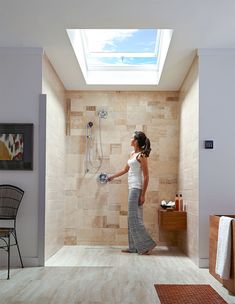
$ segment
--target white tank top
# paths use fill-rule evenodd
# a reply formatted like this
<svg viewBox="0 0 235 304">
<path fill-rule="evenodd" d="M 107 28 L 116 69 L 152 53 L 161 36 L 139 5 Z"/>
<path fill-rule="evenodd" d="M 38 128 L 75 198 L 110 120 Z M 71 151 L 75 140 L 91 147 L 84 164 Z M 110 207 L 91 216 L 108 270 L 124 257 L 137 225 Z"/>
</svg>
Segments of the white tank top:
<svg viewBox="0 0 235 304">
<path fill-rule="evenodd" d="M 142 189 L 143 181 L 143 174 L 140 162 L 136 159 L 136 156 L 134 156 L 134 157 L 128 160 L 128 166 L 130 167 L 128 173 L 128 181 L 129 189 L 135 188 Z"/>
</svg>

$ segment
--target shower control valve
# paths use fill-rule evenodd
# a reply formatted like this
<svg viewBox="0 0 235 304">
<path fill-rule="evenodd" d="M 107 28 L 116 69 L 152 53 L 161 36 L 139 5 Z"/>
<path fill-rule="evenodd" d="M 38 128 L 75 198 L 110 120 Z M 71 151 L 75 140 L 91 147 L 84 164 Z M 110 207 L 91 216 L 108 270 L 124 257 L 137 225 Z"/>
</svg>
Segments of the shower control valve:
<svg viewBox="0 0 235 304">
<path fill-rule="evenodd" d="M 98 181 L 102 184 L 103 184 L 107 183 L 108 179 L 108 175 L 105 173 L 100 173 L 98 177 Z"/>
</svg>

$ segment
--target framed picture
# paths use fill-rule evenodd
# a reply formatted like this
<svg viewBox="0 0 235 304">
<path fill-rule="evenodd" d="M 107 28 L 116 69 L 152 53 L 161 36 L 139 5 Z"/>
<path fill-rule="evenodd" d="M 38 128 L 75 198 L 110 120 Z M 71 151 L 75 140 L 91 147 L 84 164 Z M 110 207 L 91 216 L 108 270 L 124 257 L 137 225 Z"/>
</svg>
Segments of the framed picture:
<svg viewBox="0 0 235 304">
<path fill-rule="evenodd" d="M 0 123 L 0 170 L 33 170 L 33 124 L 28 123 L 24 124 L 19 123 Z"/>
</svg>

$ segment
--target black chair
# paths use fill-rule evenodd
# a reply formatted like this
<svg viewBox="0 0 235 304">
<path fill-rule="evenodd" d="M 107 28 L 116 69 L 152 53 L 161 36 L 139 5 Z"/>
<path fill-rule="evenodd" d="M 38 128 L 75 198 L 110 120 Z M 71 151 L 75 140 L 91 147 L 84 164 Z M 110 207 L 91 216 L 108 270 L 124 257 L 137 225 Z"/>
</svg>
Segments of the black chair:
<svg viewBox="0 0 235 304">
<path fill-rule="evenodd" d="M 11 278 L 10 277 L 10 247 L 16 245 L 18 250 L 19 255 L 22 268 L 24 267 L 21 256 L 17 238 L 16 229 L 16 217 L 19 206 L 24 194 L 23 190 L 15 186 L 11 185 L 7 185 L 2 184 L 0 187 L 0 240 L 1 241 L 0 249 L 3 249 L 8 252 L 8 275 L 7 279 Z M 11 242 L 11 235 L 15 239 L 13 245 Z M 6 221 L 6 225 L 2 226 L 4 222 L 2 221 Z"/>
</svg>

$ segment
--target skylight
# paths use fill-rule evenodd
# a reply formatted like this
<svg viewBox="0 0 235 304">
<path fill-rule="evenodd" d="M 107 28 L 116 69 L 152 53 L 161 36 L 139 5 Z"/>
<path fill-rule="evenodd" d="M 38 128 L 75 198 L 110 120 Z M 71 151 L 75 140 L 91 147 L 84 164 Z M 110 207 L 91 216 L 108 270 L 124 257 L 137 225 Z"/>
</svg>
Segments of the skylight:
<svg viewBox="0 0 235 304">
<path fill-rule="evenodd" d="M 158 84 L 168 48 L 170 43 L 172 32 L 171 30 L 143 29 L 76 29 L 70 30 L 70 28 L 67 32 L 87 84 L 118 84 L 122 85 L 129 84 L 138 85 L 145 84 Z"/>
</svg>

